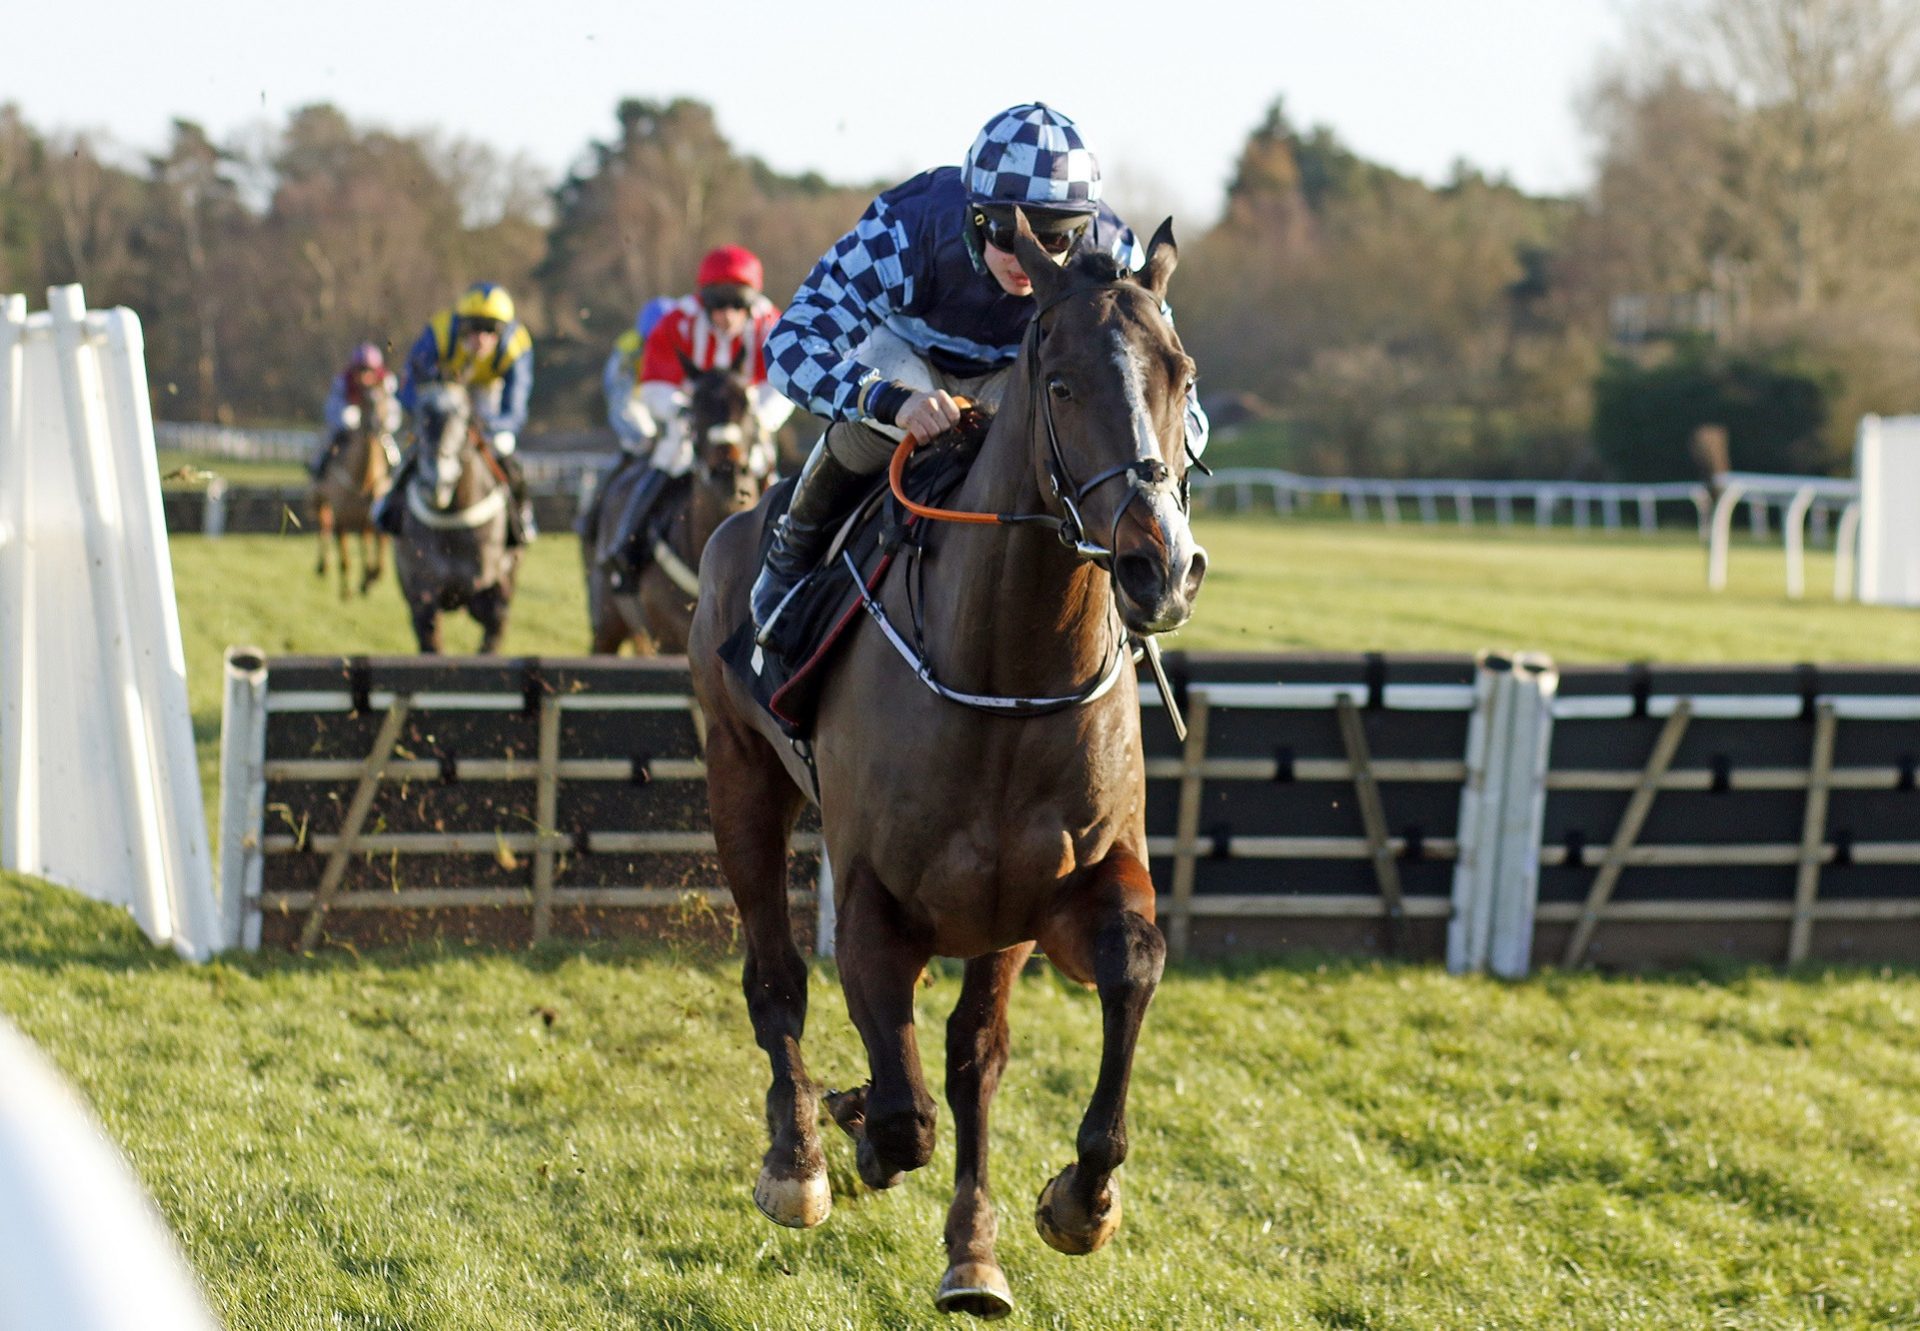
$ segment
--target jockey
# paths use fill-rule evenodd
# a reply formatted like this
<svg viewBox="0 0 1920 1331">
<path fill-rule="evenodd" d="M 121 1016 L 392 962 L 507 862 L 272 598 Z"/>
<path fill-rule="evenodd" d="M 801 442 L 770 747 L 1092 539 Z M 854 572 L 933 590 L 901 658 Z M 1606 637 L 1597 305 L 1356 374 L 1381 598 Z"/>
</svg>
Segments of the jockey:
<svg viewBox="0 0 1920 1331">
<path fill-rule="evenodd" d="M 375 343 L 363 342 L 356 347 L 347 365 L 333 379 L 324 409 L 325 429 L 308 469 L 316 481 L 321 479 L 350 432 L 359 427 L 367 409 L 377 393 L 383 393 L 379 400 L 385 418 L 378 423 L 387 435 L 397 432 L 402 422 L 402 412 L 395 394 L 395 377 L 387 370 L 381 349 Z"/>
<path fill-rule="evenodd" d="M 616 542 L 605 562 L 617 585 L 631 585 L 643 564 L 647 517 L 670 479 L 686 475 L 694 463 L 695 442 L 687 436 L 683 415 L 688 363 L 696 372 L 731 366 L 750 382 L 755 415 L 769 438 L 789 417 L 794 405 L 770 384 L 763 347 L 781 312 L 762 294 L 763 268 L 758 256 L 738 245 L 723 245 L 710 251 L 698 265 L 696 294 L 678 300 L 646 337 L 637 396 L 650 419 L 660 423 L 649 472 L 634 489 L 619 519 Z"/>
<path fill-rule="evenodd" d="M 420 387 L 433 382 L 460 383 L 470 390 L 477 423 L 508 479 L 513 503 L 509 506 L 508 545 L 525 545 L 536 532 L 527 499 L 523 472 L 514 454 L 518 434 L 525 426 L 533 378 L 533 342 L 528 330 L 514 319 L 514 304 L 507 290 L 495 283 L 473 284 L 452 308 L 437 312 L 427 323 L 410 351 L 398 401 L 411 414 Z M 391 534 L 399 535 L 405 489 L 420 461 L 417 446 L 408 456 L 375 514 L 376 523 Z"/>
<path fill-rule="evenodd" d="M 657 439 L 658 426 L 639 394 L 642 354 L 649 334 L 665 315 L 676 307 L 673 298 L 661 296 L 649 300 L 639 313 L 634 326 L 619 336 L 605 363 L 602 380 L 608 413 L 608 421 L 616 436 L 623 456 L 621 460 L 649 457 Z"/>
<path fill-rule="evenodd" d="M 751 615 L 763 645 L 793 589 L 811 569 L 836 524 L 887 463 L 906 431 L 928 440 L 958 422 L 957 394 L 997 407 L 1032 313 L 1032 286 L 1013 252 L 1016 205 L 1022 210 L 1039 243 L 1059 264 L 1086 250 L 1103 250 L 1137 271 L 1146 255 L 1131 230 L 1100 199 L 1100 168 L 1072 120 L 1041 103 L 1027 103 L 999 113 L 984 126 L 960 166 L 935 167 L 879 195 L 851 230 L 815 265 L 767 341 L 770 383 L 831 424 L 801 469 L 787 514 L 780 519 L 750 598 Z M 1207 419 L 1190 392 L 1187 405 L 1187 449 L 1197 458 L 1207 441 Z"/>
<path fill-rule="evenodd" d="M 597 484 L 587 505 L 576 518 L 575 530 L 591 541 L 597 531 L 603 500 L 609 485 L 631 464 L 645 466 L 657 440 L 658 426 L 638 394 L 641 359 L 648 334 L 676 304 L 672 297 L 653 297 L 640 311 L 633 326 L 619 335 L 603 366 L 602 383 L 610 423 L 620 450 Z"/>
</svg>

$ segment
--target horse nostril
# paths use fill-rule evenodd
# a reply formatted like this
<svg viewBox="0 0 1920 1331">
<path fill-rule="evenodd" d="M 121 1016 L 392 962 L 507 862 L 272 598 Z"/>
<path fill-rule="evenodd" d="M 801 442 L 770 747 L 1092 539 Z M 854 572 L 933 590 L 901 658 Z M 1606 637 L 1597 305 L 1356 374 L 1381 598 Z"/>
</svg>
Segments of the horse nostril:
<svg viewBox="0 0 1920 1331">
<path fill-rule="evenodd" d="M 1125 594 L 1138 605 L 1148 607 L 1157 605 L 1164 593 L 1165 581 L 1160 563 L 1144 555 L 1130 553 L 1121 555 L 1114 561 L 1115 577 Z"/>
<path fill-rule="evenodd" d="M 1189 600 L 1197 594 L 1204 579 L 1208 562 L 1206 552 L 1202 549 L 1195 548 L 1183 586 L 1185 595 Z"/>
</svg>

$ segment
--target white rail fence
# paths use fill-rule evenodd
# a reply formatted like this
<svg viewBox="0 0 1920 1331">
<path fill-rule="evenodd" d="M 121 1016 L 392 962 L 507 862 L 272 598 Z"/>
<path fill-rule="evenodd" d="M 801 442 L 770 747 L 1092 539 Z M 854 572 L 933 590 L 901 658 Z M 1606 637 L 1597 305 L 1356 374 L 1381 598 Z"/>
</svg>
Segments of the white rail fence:
<svg viewBox="0 0 1920 1331">
<path fill-rule="evenodd" d="M 1525 519 L 1541 529 L 1565 522 L 1576 530 L 1657 532 L 1664 506 L 1690 511 L 1701 539 L 1709 546 L 1708 587 L 1725 589 L 1732 528 L 1737 509 L 1744 503 L 1752 538 L 1765 540 L 1777 526 L 1785 539 L 1787 596 L 1803 598 L 1805 549 L 1832 541 L 1837 555 L 1833 589 L 1835 600 L 1852 599 L 1862 496 L 1858 480 L 1729 471 L 1716 477 L 1713 487 L 1694 482 L 1636 483 L 1520 480 L 1388 479 L 1308 476 L 1277 468 L 1230 468 L 1194 477 L 1194 490 L 1209 504 L 1248 513 L 1262 503 L 1276 515 L 1294 514 L 1315 499 L 1334 497 L 1355 521 L 1398 525 L 1412 514 L 1421 524 L 1471 526 L 1489 520 L 1498 528 L 1511 528 Z M 160 448 L 205 456 L 250 460 L 306 461 L 315 446 L 316 431 L 233 427 L 173 422 L 154 426 Z M 572 493 L 583 507 L 590 501 L 614 454 L 611 450 L 545 450 L 529 445 L 519 455 L 531 486 L 539 493 Z M 205 528 L 211 536 L 224 529 L 224 479 L 209 483 Z"/>
<path fill-rule="evenodd" d="M 1834 600 L 1851 600 L 1854 588 L 1854 558 L 1858 540 L 1861 489 L 1859 481 L 1798 475 L 1728 472 L 1715 476 L 1717 496 L 1714 502 L 1709 535 L 1708 587 L 1716 592 L 1726 588 L 1734 511 L 1745 502 L 1755 537 L 1766 536 L 1769 511 L 1781 509 L 1780 525 L 1785 539 L 1787 596 L 1791 599 L 1802 599 L 1805 588 L 1804 564 L 1808 525 L 1811 518 L 1815 543 L 1823 543 L 1833 513 L 1838 512 L 1835 546 Z"/>
<path fill-rule="evenodd" d="M 1689 482 L 1642 484 L 1560 481 L 1500 481 L 1433 479 L 1386 480 L 1348 477 L 1311 477 L 1280 469 L 1231 468 L 1194 478 L 1194 489 L 1212 499 L 1230 494 L 1237 511 L 1251 511 L 1261 493 L 1274 513 L 1290 514 L 1315 497 L 1332 496 L 1343 502 L 1356 523 L 1378 518 L 1390 526 L 1402 522 L 1406 508 L 1413 510 L 1424 525 L 1450 521 L 1461 526 L 1473 526 L 1487 513 L 1498 527 L 1513 526 L 1523 512 L 1539 527 L 1553 526 L 1563 510 L 1575 529 L 1590 529 L 1597 519 L 1603 530 L 1623 530 L 1630 510 L 1640 531 L 1650 533 L 1658 527 L 1659 504 L 1690 504 L 1704 538 L 1713 497 L 1706 486 Z"/>
<path fill-rule="evenodd" d="M 1410 509 L 1423 525 L 1473 526 L 1489 515 L 1497 528 L 1513 527 L 1524 514 L 1537 528 L 1553 527 L 1563 514 L 1574 529 L 1628 530 L 1651 534 L 1658 530 L 1662 505 L 1689 505 L 1702 541 L 1709 545 L 1708 584 L 1711 590 L 1725 590 L 1733 524 L 1738 508 L 1745 504 L 1752 538 L 1764 541 L 1777 525 L 1785 540 L 1787 597 L 1804 597 L 1806 548 L 1833 540 L 1836 556 L 1834 599 L 1851 600 L 1855 579 L 1855 554 L 1859 537 L 1861 487 L 1858 481 L 1814 476 L 1731 472 L 1716 475 L 1713 487 L 1690 482 L 1648 484 L 1518 481 L 1398 480 L 1305 476 L 1279 469 L 1222 469 L 1211 476 L 1195 477 L 1194 489 L 1216 505 L 1229 495 L 1234 512 L 1252 512 L 1262 500 L 1276 515 L 1294 514 L 1312 500 L 1330 496 L 1341 502 L 1355 522 L 1401 523 Z"/>
</svg>

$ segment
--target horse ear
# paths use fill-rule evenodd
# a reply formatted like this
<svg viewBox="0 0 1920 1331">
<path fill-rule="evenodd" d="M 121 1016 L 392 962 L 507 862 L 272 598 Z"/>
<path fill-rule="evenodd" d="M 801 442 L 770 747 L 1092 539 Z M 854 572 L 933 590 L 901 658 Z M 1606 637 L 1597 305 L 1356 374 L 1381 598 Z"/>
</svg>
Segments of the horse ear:
<svg viewBox="0 0 1920 1331">
<path fill-rule="evenodd" d="M 1064 271 L 1038 244 L 1022 209 L 1016 206 L 1014 210 L 1016 232 L 1014 253 L 1022 269 L 1033 284 L 1036 302 L 1041 305 L 1049 303 L 1061 289 L 1066 280 Z"/>
<path fill-rule="evenodd" d="M 682 349 L 676 348 L 676 353 L 687 379 L 698 378 L 702 372 L 689 356 Z"/>
<path fill-rule="evenodd" d="M 1177 264 L 1177 245 L 1174 239 L 1172 220 L 1170 216 L 1160 224 L 1149 244 L 1146 263 L 1138 276 L 1141 283 L 1157 298 L 1164 301 L 1169 280 Z"/>
</svg>

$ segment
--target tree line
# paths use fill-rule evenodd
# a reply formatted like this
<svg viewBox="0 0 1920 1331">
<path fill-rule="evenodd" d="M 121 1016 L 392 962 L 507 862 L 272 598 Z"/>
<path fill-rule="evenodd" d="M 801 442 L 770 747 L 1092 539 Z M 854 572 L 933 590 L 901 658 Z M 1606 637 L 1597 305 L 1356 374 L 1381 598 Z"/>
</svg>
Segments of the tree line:
<svg viewBox="0 0 1920 1331">
<path fill-rule="evenodd" d="M 1598 151 L 1594 185 L 1580 197 L 1539 198 L 1462 163 L 1437 187 L 1363 159 L 1325 128 L 1298 128 L 1278 100 L 1248 135 L 1216 224 L 1184 229 L 1176 315 L 1219 419 L 1243 425 L 1230 456 L 1317 471 L 1375 475 L 1660 477 L 1690 474 L 1686 440 L 1699 423 L 1728 425 L 1735 465 L 1763 469 L 1844 470 L 1858 415 L 1920 407 L 1920 40 L 1914 0 L 1693 0 L 1653 14 L 1639 40 L 1597 72 L 1582 109 Z M 530 164 L 464 138 L 361 126 L 327 104 L 297 109 L 278 128 L 217 141 L 200 125 L 177 120 L 163 152 L 134 159 L 84 132 L 36 129 L 17 107 L 0 106 L 0 291 L 84 281 L 92 304 L 127 304 L 143 316 L 158 416 L 266 424 L 313 420 L 331 374 L 355 342 L 374 339 L 402 355 L 426 317 L 474 279 L 506 283 L 538 341 L 535 428 L 576 428 L 599 420 L 598 367 L 646 298 L 684 291 L 705 248 L 733 240 L 761 254 L 779 301 L 887 181 L 843 183 L 780 173 L 733 147 L 704 103 L 631 99 L 557 185 Z"/>
</svg>

